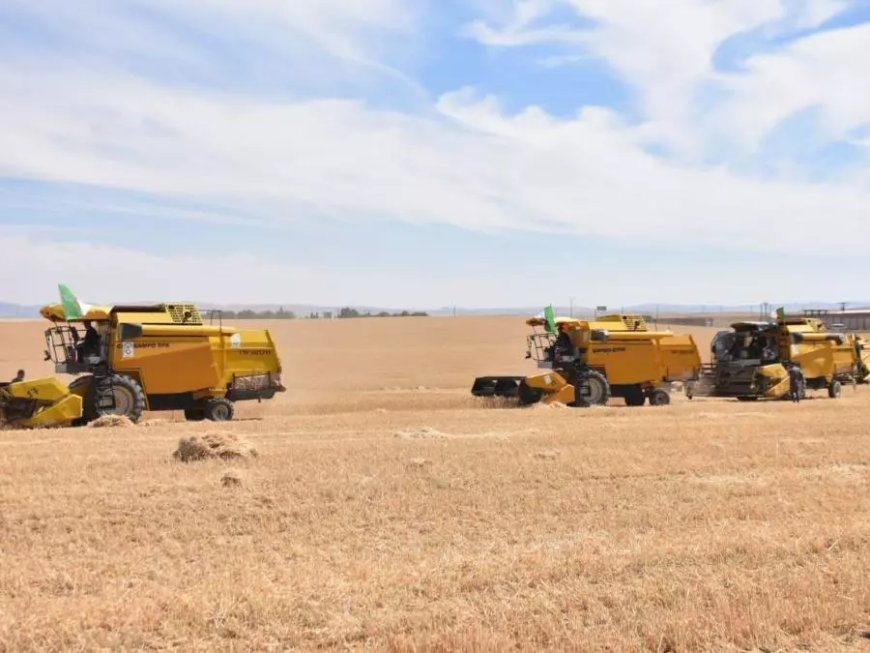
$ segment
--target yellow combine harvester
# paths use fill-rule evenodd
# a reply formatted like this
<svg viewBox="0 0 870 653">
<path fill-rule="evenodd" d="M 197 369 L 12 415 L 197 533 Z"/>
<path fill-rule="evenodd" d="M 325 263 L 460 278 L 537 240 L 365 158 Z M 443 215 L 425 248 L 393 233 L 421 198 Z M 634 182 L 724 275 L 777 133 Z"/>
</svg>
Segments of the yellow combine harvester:
<svg viewBox="0 0 870 653">
<path fill-rule="evenodd" d="M 664 405 L 670 402 L 669 390 L 672 382 L 696 380 L 700 376 L 701 362 L 697 346 L 690 335 L 675 334 L 669 331 L 649 331 L 642 316 L 611 315 L 593 321 L 562 318 L 554 318 L 555 327 L 545 318 L 535 317 L 526 321 L 535 330 L 528 338 L 528 357 L 536 360 L 539 367 L 550 371 L 527 377 L 501 376 L 478 377 L 473 384 L 472 394 L 481 397 L 516 397 L 521 404 L 544 403 L 561 403 L 578 406 L 606 404 L 610 397 L 622 397 L 629 406 L 642 406 L 647 400 L 652 405 Z"/>
<path fill-rule="evenodd" d="M 800 369 L 806 389 L 827 390 L 830 398 L 840 397 L 843 382 L 867 383 L 870 372 L 870 352 L 865 351 L 863 339 L 856 335 L 828 331 L 820 320 L 806 317 L 790 318 L 784 317 L 775 322 L 741 322 L 733 324 L 731 330 L 718 333 L 712 341 L 712 364 L 706 367 L 699 383 L 687 385 L 686 391 L 689 397 L 701 395 L 708 396 L 735 397 L 741 400 L 778 399 L 788 396 L 791 386 L 788 368 L 794 364 Z"/>
<path fill-rule="evenodd" d="M 56 373 L 78 375 L 67 387 L 55 377 L 0 385 L 0 423 L 22 428 L 45 426 L 81 425 L 104 415 L 124 415 L 136 422 L 144 411 L 183 410 L 187 420 L 232 420 L 236 401 L 268 399 L 284 389 L 281 383 L 281 365 L 275 347 L 268 330 L 240 330 L 220 325 L 205 325 L 195 305 L 161 304 L 157 305 L 89 307 L 69 318 L 64 305 L 45 306 L 40 313 L 53 324 L 45 333 L 47 345 L 45 358 L 54 362 Z"/>
</svg>

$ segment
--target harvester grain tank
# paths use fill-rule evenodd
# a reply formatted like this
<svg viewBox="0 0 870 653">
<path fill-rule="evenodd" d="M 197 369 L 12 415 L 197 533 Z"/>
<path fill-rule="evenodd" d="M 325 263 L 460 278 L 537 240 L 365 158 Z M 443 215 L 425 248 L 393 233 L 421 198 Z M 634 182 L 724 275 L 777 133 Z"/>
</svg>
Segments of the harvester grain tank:
<svg viewBox="0 0 870 653">
<path fill-rule="evenodd" d="M 521 405 L 540 402 L 576 405 L 605 405 L 610 397 L 622 397 L 629 406 L 641 406 L 647 401 L 652 405 L 663 405 L 670 402 L 670 387 L 673 382 L 688 382 L 698 379 L 701 369 L 701 359 L 692 335 L 676 334 L 670 331 L 650 331 L 642 315 L 611 315 L 592 320 L 554 318 L 555 329 L 547 318 L 533 317 L 526 322 L 534 331 L 527 339 L 528 345 L 527 357 L 535 360 L 543 372 L 530 376 L 493 376 L 476 378 L 471 393 L 480 397 L 516 397 Z"/>
<path fill-rule="evenodd" d="M 65 305 L 48 305 L 40 313 L 53 324 L 45 332 L 47 346 L 45 358 L 54 362 L 56 373 L 77 376 L 68 386 L 55 377 L 0 385 L 0 423 L 20 427 L 81 425 L 104 415 L 124 415 L 136 422 L 144 411 L 182 410 L 188 420 L 226 421 L 233 418 L 235 401 L 270 399 L 285 389 L 281 383 L 281 366 L 273 340 L 268 330 L 243 330 L 221 325 L 204 324 L 197 307 L 187 304 L 160 304 L 119 306 L 89 306 L 80 314 L 68 315 Z"/>
<path fill-rule="evenodd" d="M 719 332 L 712 340 L 712 364 L 706 366 L 699 383 L 687 385 L 687 393 L 690 397 L 699 395 L 737 398 L 741 400 L 778 399 L 788 396 L 791 386 L 788 369 L 792 365 L 799 367 L 804 378 L 806 390 L 826 390 L 831 398 L 840 397 L 843 383 L 867 383 L 870 372 L 870 352 L 865 351 L 863 339 L 857 335 L 828 331 L 824 323 L 815 318 L 807 317 L 788 318 L 783 317 L 774 322 L 739 322 L 732 325 L 730 330 Z"/>
</svg>

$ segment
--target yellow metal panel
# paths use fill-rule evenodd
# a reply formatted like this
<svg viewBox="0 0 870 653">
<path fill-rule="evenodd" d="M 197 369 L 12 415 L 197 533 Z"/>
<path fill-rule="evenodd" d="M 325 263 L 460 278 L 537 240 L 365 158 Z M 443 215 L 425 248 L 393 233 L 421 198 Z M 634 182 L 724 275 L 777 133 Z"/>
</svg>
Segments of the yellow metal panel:
<svg viewBox="0 0 870 653">
<path fill-rule="evenodd" d="M 6 388 L 8 393 L 13 397 L 20 398 L 34 399 L 47 402 L 53 402 L 69 394 L 68 387 L 55 377 L 49 377 L 11 384 Z"/>
<path fill-rule="evenodd" d="M 64 426 L 69 425 L 83 415 L 82 399 L 79 395 L 69 394 L 58 402 L 39 411 L 23 425 L 33 427 Z"/>
<path fill-rule="evenodd" d="M 143 337 L 124 342 L 116 342 L 111 353 L 111 366 L 116 371 L 138 377 L 146 394 L 177 394 L 219 387 L 219 371 L 214 359 L 210 339 L 205 335 L 195 335 L 191 337 L 165 336 Z"/>
<path fill-rule="evenodd" d="M 604 342 L 592 342 L 589 347 L 586 361 L 590 367 L 603 370 L 609 383 L 613 385 L 628 385 L 642 383 L 655 383 L 661 380 L 664 374 L 658 359 L 658 350 L 654 340 L 629 340 L 619 341 L 615 340 Z"/>
</svg>

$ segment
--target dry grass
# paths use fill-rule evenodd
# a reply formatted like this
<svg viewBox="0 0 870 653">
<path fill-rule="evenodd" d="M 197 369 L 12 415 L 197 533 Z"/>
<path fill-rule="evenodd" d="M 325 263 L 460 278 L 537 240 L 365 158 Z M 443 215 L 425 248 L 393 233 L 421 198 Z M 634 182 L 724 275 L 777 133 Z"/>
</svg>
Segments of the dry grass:
<svg viewBox="0 0 870 653">
<path fill-rule="evenodd" d="M 533 410 L 497 408 L 467 398 L 470 375 L 522 369 L 521 340 L 496 363 L 469 364 L 476 341 L 484 351 L 514 327 L 507 320 L 360 321 L 362 354 L 333 367 L 328 357 L 316 366 L 340 386 L 330 391 L 312 363 L 300 364 L 288 343 L 286 376 L 301 389 L 307 376 L 324 386 L 239 411 L 248 419 L 223 427 L 263 453 L 238 471 L 216 458 L 182 466 L 167 456 L 180 437 L 204 439 L 211 426 L 167 421 L 146 429 L 87 429 L 0 433 L 0 561 L 0 650 L 174 649 L 187 651 L 375 648 L 398 651 L 443 650 L 869 650 L 870 616 L 870 446 L 865 425 L 870 389 L 847 390 L 842 400 L 815 399 L 798 405 L 676 400 L 669 408 Z M 362 379 L 375 350 L 388 352 L 377 373 L 389 376 L 346 388 L 349 379 Z M 275 327 L 282 342 L 294 341 L 301 324 Z M 330 323 L 318 325 L 325 341 L 343 341 Z M 17 365 L 9 350 L 0 350 L 0 364 Z M 395 349 L 420 368 L 408 372 Z M 460 373 L 449 368 L 461 357 Z"/>
<path fill-rule="evenodd" d="M 88 426 L 92 428 L 132 428 L 137 425 L 126 416 L 124 415 L 104 415 L 88 423 Z"/>
<path fill-rule="evenodd" d="M 192 462 L 213 459 L 220 459 L 226 461 L 238 459 L 253 458 L 258 456 L 256 449 L 245 439 L 233 433 L 225 432 L 212 432 L 201 435 L 195 435 L 181 439 L 176 450 L 173 454 L 173 458 L 182 462 Z"/>
</svg>

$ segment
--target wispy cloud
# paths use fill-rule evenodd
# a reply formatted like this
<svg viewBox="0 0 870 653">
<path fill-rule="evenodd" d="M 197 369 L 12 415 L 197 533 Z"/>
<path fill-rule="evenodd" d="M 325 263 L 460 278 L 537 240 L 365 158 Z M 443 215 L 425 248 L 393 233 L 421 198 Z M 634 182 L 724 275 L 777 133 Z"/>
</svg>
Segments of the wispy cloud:
<svg viewBox="0 0 870 653">
<path fill-rule="evenodd" d="M 637 94 L 631 113 L 604 106 L 581 106 L 559 115 L 517 89 L 491 94 L 483 72 L 444 77 L 467 80 L 430 95 L 418 62 L 437 60 L 416 42 L 432 43 L 428 19 L 444 5 L 406 0 L 193 0 L 186 2 L 128 0 L 116 3 L 9 0 L 0 10 L 0 84 L 0 176 L 128 190 L 130 198 L 80 199 L 75 208 L 225 226 L 287 226 L 329 218 L 365 223 L 378 219 L 415 225 L 440 224 L 485 233 L 515 231 L 589 236 L 653 248 L 673 244 L 813 255 L 820 250 L 856 256 L 870 245 L 866 164 L 820 179 L 761 171 L 767 139 L 794 115 L 810 108 L 818 113 L 810 141 L 864 143 L 861 125 L 870 124 L 870 101 L 864 81 L 870 36 L 867 25 L 816 30 L 845 6 L 842 2 L 676 0 L 668 5 L 590 0 L 529 0 L 498 3 L 499 10 L 449 27 L 488 52 L 528 52 L 530 67 L 511 69 L 511 77 L 551 72 L 567 64 L 597 62 Z M 100 254 L 130 276 L 140 263 L 157 268 L 162 282 L 208 258 L 193 251 L 188 259 L 100 245 Z M 6 247 L 52 257 L 73 269 L 88 243 L 57 240 L 50 246 L 6 231 Z M 242 252 L 232 264 L 260 266 L 264 275 L 302 282 L 308 276 L 332 276 Z M 717 68 L 717 53 L 736 37 L 745 41 L 733 66 Z M 836 214 L 837 229 L 817 229 L 819 218 Z M 322 286 L 341 298 L 342 280 L 337 276 Z M 569 65 L 562 82 L 583 86 L 584 77 L 572 78 Z M 78 262 L 82 283 L 96 282 Z M 26 24 L 32 39 L 16 32 L 15 24 Z"/>
</svg>

